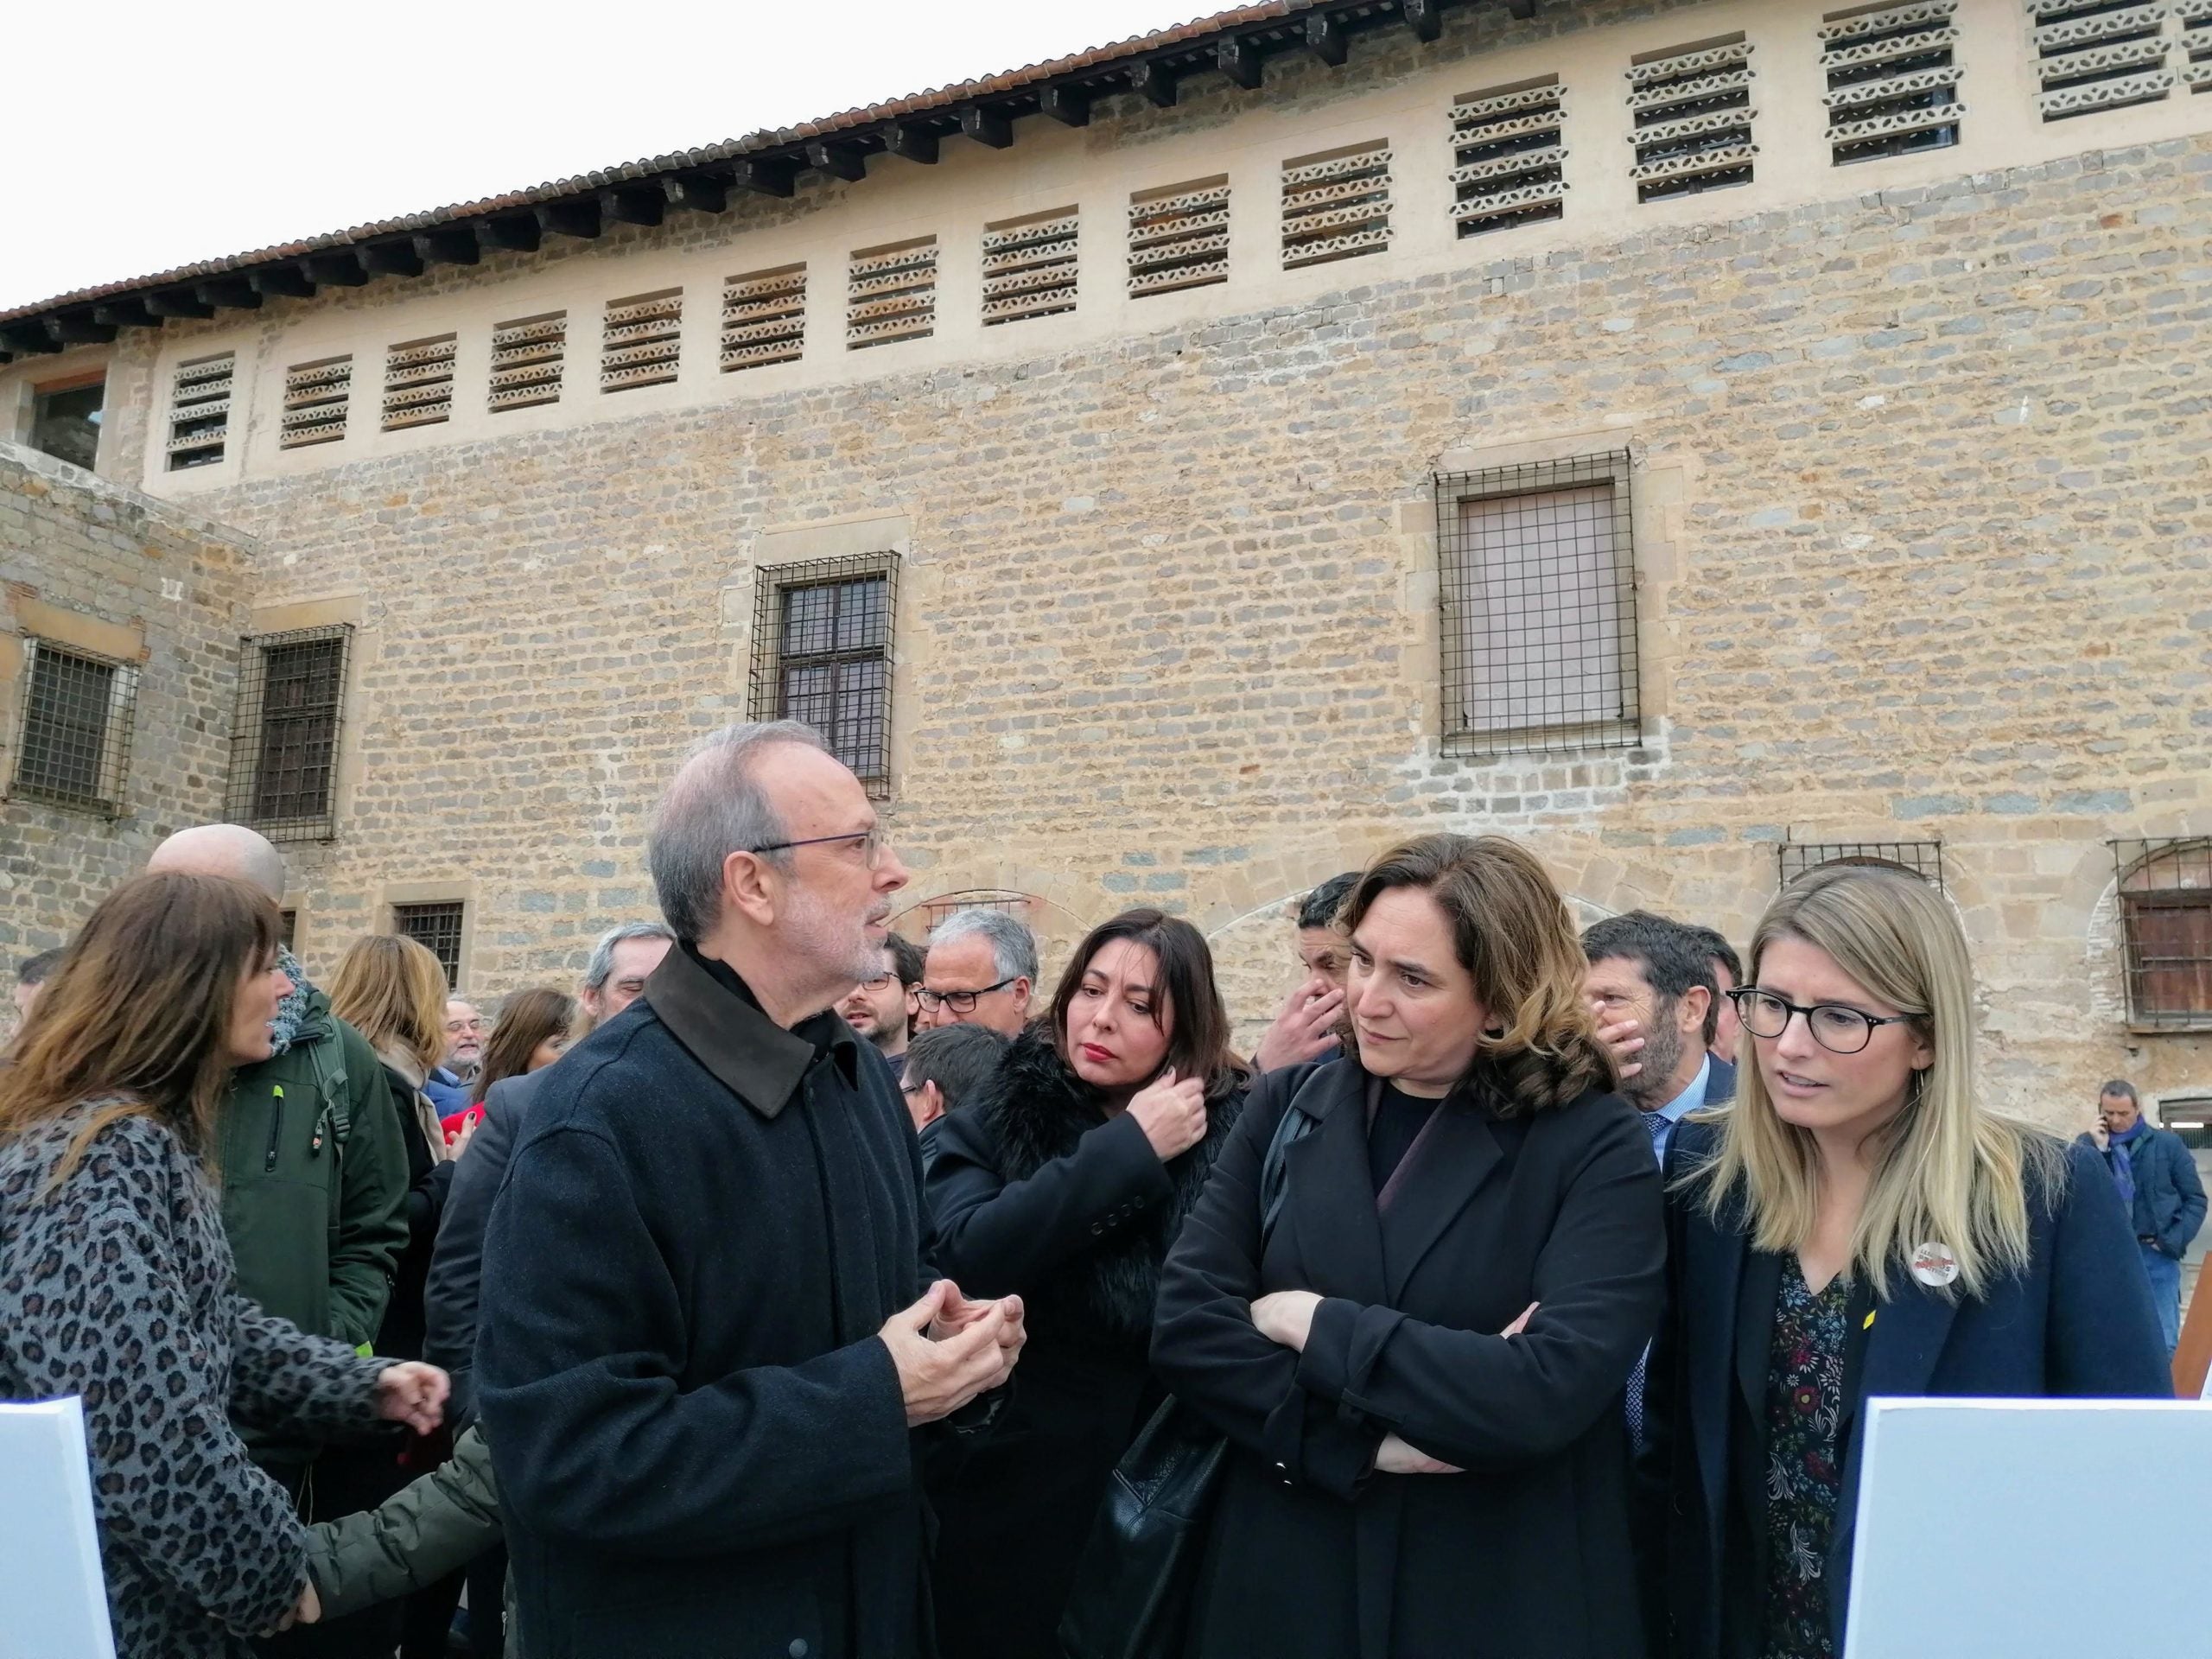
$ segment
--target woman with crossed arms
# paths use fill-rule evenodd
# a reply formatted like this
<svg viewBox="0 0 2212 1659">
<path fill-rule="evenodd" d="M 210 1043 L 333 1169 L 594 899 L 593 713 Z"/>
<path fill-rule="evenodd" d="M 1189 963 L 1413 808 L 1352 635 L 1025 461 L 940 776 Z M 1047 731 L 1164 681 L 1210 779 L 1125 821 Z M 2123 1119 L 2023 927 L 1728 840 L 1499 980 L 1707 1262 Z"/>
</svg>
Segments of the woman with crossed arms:
<svg viewBox="0 0 2212 1659">
<path fill-rule="evenodd" d="M 1156 1370 L 1180 1401 L 1226 1434 L 1230 1448 L 1199 1572 L 1187 1652 L 1199 1659 L 1637 1659 L 1645 1650 L 1630 1542 L 1624 1387 L 1660 1312 L 1663 1243 L 1659 1171 L 1637 1113 L 1620 1097 L 1582 996 L 1586 963 L 1564 902 L 1535 858 L 1509 840 L 1434 835 L 1398 846 L 1366 870 L 1347 904 L 1355 1054 L 1263 1077 L 1165 1266 L 1152 1351 Z M 1276 1216 L 1262 1188 L 1268 1147 L 1293 1111 Z"/>
</svg>

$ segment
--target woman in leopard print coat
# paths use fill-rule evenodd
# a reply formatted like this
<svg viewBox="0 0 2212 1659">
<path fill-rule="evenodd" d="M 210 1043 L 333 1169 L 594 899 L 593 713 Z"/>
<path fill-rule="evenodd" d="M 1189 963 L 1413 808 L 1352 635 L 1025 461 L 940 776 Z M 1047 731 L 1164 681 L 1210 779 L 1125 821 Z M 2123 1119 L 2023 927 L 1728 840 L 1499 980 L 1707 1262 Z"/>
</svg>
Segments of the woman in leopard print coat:
<svg viewBox="0 0 2212 1659">
<path fill-rule="evenodd" d="M 282 1488 L 251 1465 L 233 1421 L 326 1434 L 370 1427 L 380 1415 L 435 1421 L 442 1378 L 422 1367 L 388 1367 L 262 1313 L 237 1294 L 216 1192 L 202 1162 L 227 1071 L 268 1052 L 270 1021 L 288 982 L 274 971 L 276 916 L 266 899 L 240 884 L 207 876 L 158 874 L 128 883 L 99 906 L 48 985 L 0 1081 L 0 1397 L 83 1397 L 100 1543 L 118 1652 L 127 1659 L 227 1659 L 251 1652 L 247 1637 L 289 1624 L 307 1584 L 305 1533 Z"/>
</svg>

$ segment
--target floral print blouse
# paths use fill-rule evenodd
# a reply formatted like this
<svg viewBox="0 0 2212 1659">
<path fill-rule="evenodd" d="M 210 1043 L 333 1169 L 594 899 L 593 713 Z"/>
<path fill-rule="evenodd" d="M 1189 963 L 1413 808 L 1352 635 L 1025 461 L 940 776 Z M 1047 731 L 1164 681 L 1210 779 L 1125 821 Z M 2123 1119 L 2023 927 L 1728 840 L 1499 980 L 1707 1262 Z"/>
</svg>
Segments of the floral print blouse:
<svg viewBox="0 0 2212 1659">
<path fill-rule="evenodd" d="M 1768 1564 L 1760 1651 L 1764 1659 L 1834 1659 L 1825 1567 L 1842 1485 L 1839 1429 L 1842 1411 L 1851 1285 L 1840 1273 L 1817 1294 L 1808 1287 L 1794 1251 L 1786 1256 L 1776 1306 L 1764 1400 L 1769 1457 L 1765 1524 Z"/>
</svg>

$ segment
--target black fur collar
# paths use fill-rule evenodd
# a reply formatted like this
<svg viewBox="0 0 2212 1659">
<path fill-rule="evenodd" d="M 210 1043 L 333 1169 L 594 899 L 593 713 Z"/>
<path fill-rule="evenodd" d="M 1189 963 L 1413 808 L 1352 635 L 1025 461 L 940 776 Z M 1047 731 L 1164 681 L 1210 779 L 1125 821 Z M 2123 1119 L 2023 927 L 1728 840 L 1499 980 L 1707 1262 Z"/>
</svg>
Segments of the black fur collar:
<svg viewBox="0 0 2212 1659">
<path fill-rule="evenodd" d="M 1171 1202 L 1143 1221 L 1119 1229 L 1062 1267 L 1031 1300 L 1039 1305 L 1032 1319 L 1065 1328 L 1084 1326 L 1086 1334 L 1120 1345 L 1148 1344 L 1161 1265 L 1170 1243 L 1192 1206 L 1244 1103 L 1241 1089 L 1210 1100 L 1208 1129 L 1202 1141 L 1165 1166 L 1174 1190 Z M 1033 1026 L 1014 1041 L 996 1071 L 979 1091 L 973 1107 L 997 1147 L 1000 1173 L 1008 1183 L 1027 1178 L 1046 1164 L 1073 1152 L 1081 1135 L 1105 1122 L 1089 1090 L 1058 1053 L 1042 1026 Z"/>
</svg>

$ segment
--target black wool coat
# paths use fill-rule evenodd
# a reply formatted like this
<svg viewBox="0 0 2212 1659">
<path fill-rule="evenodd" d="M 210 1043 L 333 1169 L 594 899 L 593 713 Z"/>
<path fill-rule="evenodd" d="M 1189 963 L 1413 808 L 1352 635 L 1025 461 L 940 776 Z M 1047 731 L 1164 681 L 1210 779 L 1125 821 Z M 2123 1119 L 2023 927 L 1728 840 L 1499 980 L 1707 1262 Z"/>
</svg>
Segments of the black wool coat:
<svg viewBox="0 0 2212 1659">
<path fill-rule="evenodd" d="M 1152 1355 L 1165 1385 L 1228 1436 L 1232 1451 L 1209 1532 L 1189 1651 L 1199 1659 L 1635 1659 L 1646 1651 L 1631 1551 L 1624 1385 L 1660 1313 L 1664 1246 L 1660 1173 L 1635 1111 L 1617 1096 L 1591 1092 L 1561 1107 L 1501 1121 L 1472 1089 L 1440 1103 L 1377 1203 L 1367 1151 L 1368 1077 L 1351 1058 L 1265 1076 L 1166 1264 Z M 1260 1335 L 1249 1308 L 1260 1294 L 1291 1288 L 1322 1295 L 1302 1355 Z M 1284 1205 L 1262 1252 L 1260 1178 L 1265 1151 L 1293 1096 L 1317 1125 L 1287 1148 Z M 1465 1474 L 1373 1474 L 1376 1449 L 1389 1431 Z M 1497 1335 L 1533 1301 L 1542 1306 L 1522 1335 Z"/>
<path fill-rule="evenodd" d="M 728 969 L 702 961 L 687 944 L 669 953 L 642 997 L 545 1073 L 492 1211 L 484 1248 L 474 1382 L 505 1513 L 524 1647 L 536 1659 L 897 1659 L 925 1652 L 922 1501 L 896 1368 L 877 1331 L 925 1289 L 919 1182 L 910 1119 L 845 1022 L 827 1013 L 786 1031 L 769 1021 Z"/>
<path fill-rule="evenodd" d="M 1160 1398 L 1146 1355 L 1162 1262 L 1237 1118 L 1243 1096 L 1230 1090 L 1210 1101 L 1208 1131 L 1200 1143 L 1163 1166 L 1134 1118 L 1108 1117 L 1039 1027 L 1019 1037 L 976 1097 L 944 1119 L 928 1179 L 939 1268 L 971 1296 L 1023 1295 L 1029 1339 L 996 1421 L 966 1452 L 936 1466 L 931 1489 L 940 1525 L 934 1578 L 940 1646 L 947 1659 L 1033 1659 L 1057 1652 L 1053 1638 L 1078 1557 L 1113 1467 Z"/>
</svg>

